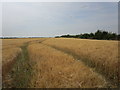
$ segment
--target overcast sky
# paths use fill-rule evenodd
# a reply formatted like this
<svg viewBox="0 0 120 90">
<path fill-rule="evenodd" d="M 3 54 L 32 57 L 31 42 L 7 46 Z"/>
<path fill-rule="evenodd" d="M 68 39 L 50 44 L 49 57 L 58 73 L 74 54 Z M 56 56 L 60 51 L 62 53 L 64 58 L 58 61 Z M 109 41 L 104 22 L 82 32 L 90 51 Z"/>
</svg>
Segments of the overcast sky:
<svg viewBox="0 0 120 90">
<path fill-rule="evenodd" d="M 91 2 L 73 2 L 56 2 L 58 3 L 52 2 L 25 2 L 21 3 L 15 2 L 4 2 L 2 5 L 2 35 L 5 36 L 31 36 L 50 37 L 58 35 L 67 34 L 74 34 L 87 33 L 94 32 L 99 29 L 118 33 L 118 3 L 116 2 L 102 2 L 104 3 L 97 2 L 99 3 Z"/>
</svg>

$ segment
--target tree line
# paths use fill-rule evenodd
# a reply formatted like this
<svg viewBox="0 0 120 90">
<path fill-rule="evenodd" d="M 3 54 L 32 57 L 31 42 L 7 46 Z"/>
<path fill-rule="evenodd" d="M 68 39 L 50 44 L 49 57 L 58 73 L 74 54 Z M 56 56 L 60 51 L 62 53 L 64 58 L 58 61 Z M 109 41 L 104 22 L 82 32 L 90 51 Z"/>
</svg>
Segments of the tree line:
<svg viewBox="0 0 120 90">
<path fill-rule="evenodd" d="M 106 31 L 98 30 L 94 33 L 87 33 L 75 35 L 68 35 L 70 34 L 60 36 L 56 36 L 56 38 L 64 37 L 65 38 L 77 38 L 88 39 L 92 39 L 105 40 L 120 40 L 120 34 L 118 35 L 115 33 L 110 32 Z"/>
</svg>

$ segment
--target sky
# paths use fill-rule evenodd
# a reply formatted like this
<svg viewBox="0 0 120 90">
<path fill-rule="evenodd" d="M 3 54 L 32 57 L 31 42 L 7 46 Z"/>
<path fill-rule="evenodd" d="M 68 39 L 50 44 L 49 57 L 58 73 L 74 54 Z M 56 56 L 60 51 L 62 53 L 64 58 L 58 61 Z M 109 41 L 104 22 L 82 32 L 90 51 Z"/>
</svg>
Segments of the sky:
<svg viewBox="0 0 120 90">
<path fill-rule="evenodd" d="M 52 37 L 60 35 L 69 34 L 74 34 L 87 33 L 94 32 L 99 29 L 108 31 L 118 33 L 118 3 L 116 2 L 3 2 L 2 5 L 2 36 L 31 36 L 48 37 Z"/>
</svg>

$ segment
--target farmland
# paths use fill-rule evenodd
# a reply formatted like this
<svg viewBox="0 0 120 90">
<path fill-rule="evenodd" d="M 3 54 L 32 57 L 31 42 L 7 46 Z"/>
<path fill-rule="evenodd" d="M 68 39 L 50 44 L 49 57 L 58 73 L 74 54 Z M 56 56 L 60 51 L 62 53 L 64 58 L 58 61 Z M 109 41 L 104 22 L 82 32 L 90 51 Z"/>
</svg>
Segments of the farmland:
<svg viewBox="0 0 120 90">
<path fill-rule="evenodd" d="M 96 40 L 85 39 L 55 38 L 30 38 L 26 39 L 2 39 L 2 69 L 3 83 L 3 87 L 7 87 L 28 88 L 73 88 L 100 88 L 117 87 L 119 82 L 118 79 L 119 79 L 118 62 L 119 57 L 118 54 L 118 41 Z"/>
</svg>

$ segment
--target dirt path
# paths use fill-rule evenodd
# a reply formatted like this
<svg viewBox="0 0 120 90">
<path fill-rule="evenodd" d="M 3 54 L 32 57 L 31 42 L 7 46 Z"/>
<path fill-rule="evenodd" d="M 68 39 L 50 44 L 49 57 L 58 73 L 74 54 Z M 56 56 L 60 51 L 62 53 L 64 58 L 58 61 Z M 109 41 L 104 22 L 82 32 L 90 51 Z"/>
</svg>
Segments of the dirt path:
<svg viewBox="0 0 120 90">
<path fill-rule="evenodd" d="M 25 88 L 23 87 L 29 87 L 29 85 L 28 85 L 30 80 L 32 76 L 32 66 L 35 64 L 29 60 L 28 51 L 27 49 L 28 43 L 26 43 L 20 48 L 22 49 L 22 53 L 20 57 L 18 59 L 12 71 L 12 75 L 14 79 L 13 84 L 14 82 L 13 86 L 14 84 L 14 87 L 23 88 L 21 87 Z"/>
<path fill-rule="evenodd" d="M 9 88 L 14 87 L 19 87 L 17 88 L 22 87 L 28 87 L 28 85 L 27 85 L 30 79 L 32 71 L 32 65 L 33 65 L 29 60 L 29 58 L 27 50 L 28 43 L 25 43 L 22 47 L 21 45 L 21 50 L 22 50 L 21 54 L 16 58 L 16 61 L 14 65 L 13 63 L 13 68 L 12 69 L 7 76 L 7 82 L 2 86 L 5 87 L 11 87 Z"/>
<path fill-rule="evenodd" d="M 7 72 L 6 75 L 4 77 L 5 79 L 3 80 L 2 87 L 4 88 L 8 87 L 6 88 L 10 87 L 8 88 L 14 87 L 21 88 L 30 87 L 29 84 L 29 82 L 31 78 L 33 73 L 32 72 L 32 68 L 35 64 L 34 62 L 30 61 L 27 48 L 30 43 L 38 42 L 40 43 L 44 41 L 45 40 L 38 41 L 40 40 L 31 40 L 33 41 L 29 41 L 23 44 L 24 45 L 20 47 L 22 52 L 16 57 L 13 64 L 9 64 L 12 66 L 9 68 L 8 74 Z M 6 67 L 8 67 L 7 65 Z"/>
<path fill-rule="evenodd" d="M 2 86 L 3 86 L 3 88 L 9 87 L 10 88 L 12 87 L 17 88 L 15 87 L 19 88 L 22 88 L 29 87 L 29 82 L 31 78 L 33 73 L 32 72 L 32 67 L 34 66 L 34 62 L 30 61 L 29 58 L 27 47 L 28 47 L 29 43 L 38 42 L 43 42 L 44 40 L 41 41 L 35 40 L 31 41 L 30 41 L 23 44 L 24 45 L 20 47 L 22 52 L 16 57 L 18 58 L 15 58 L 14 63 L 12 65 L 11 70 L 7 71 L 10 73 L 7 73 L 6 77 L 5 75 L 5 81 Z"/>
</svg>

